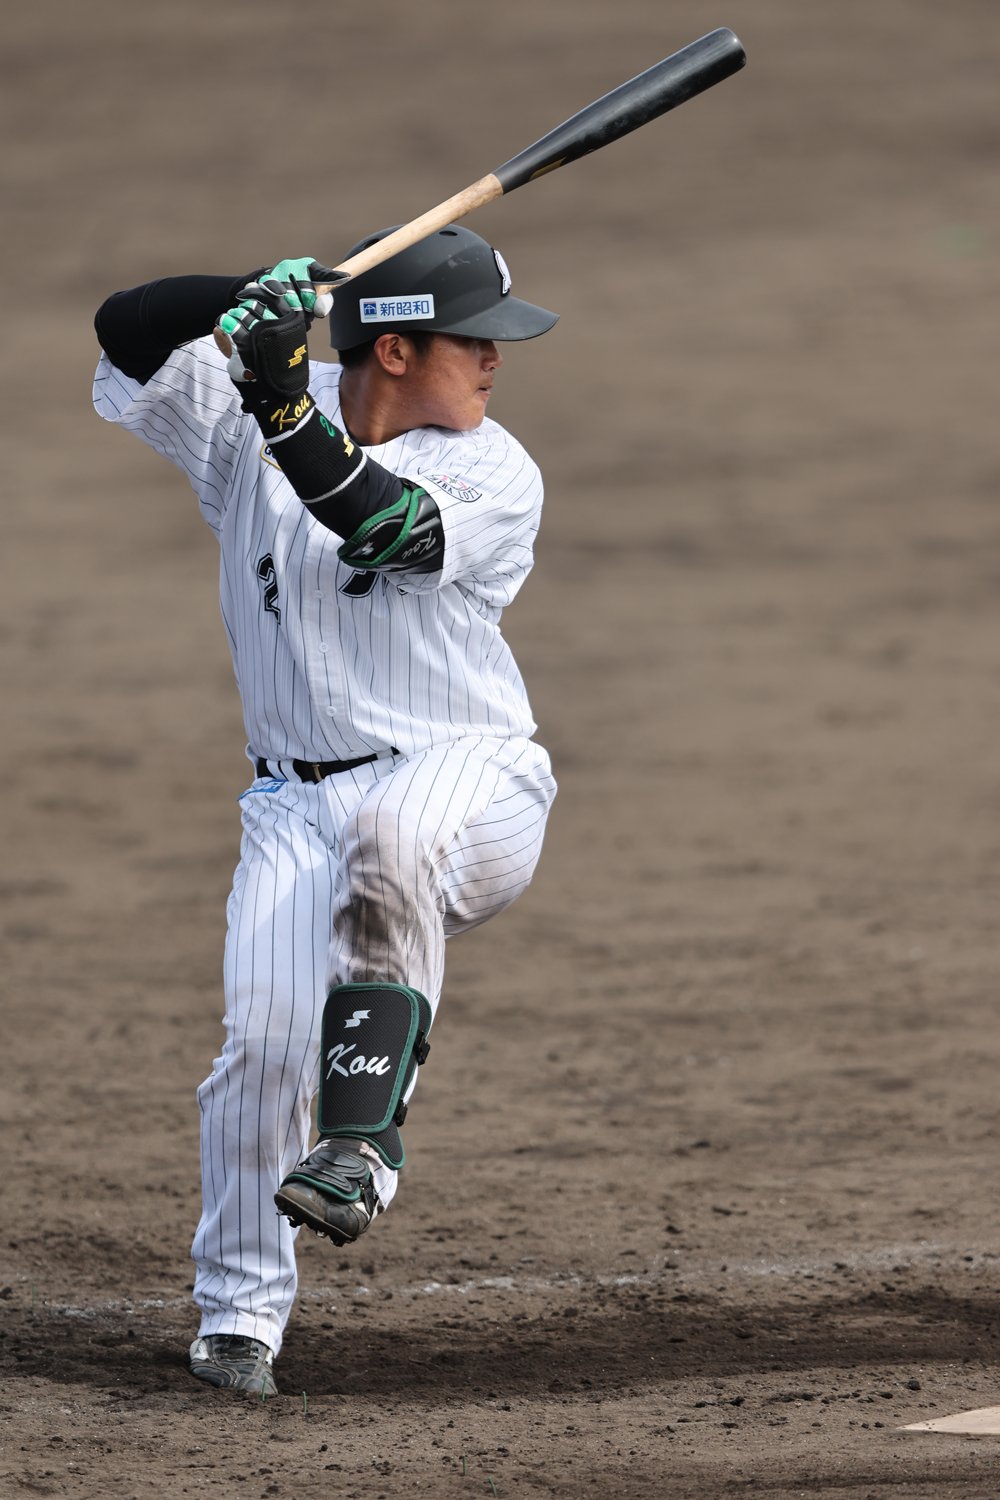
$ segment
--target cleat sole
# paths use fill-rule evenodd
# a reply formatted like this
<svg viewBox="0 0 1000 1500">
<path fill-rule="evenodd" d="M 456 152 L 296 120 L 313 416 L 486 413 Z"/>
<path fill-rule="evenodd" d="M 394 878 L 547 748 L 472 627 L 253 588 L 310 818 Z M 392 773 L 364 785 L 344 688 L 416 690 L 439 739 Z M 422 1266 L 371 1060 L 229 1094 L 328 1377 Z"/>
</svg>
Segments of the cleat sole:
<svg viewBox="0 0 1000 1500">
<path fill-rule="evenodd" d="M 341 1233 L 327 1223 L 317 1214 L 312 1213 L 300 1203 L 291 1204 L 280 1191 L 275 1196 L 275 1202 L 280 1213 L 284 1215 L 294 1228 L 306 1227 L 320 1237 L 328 1238 L 336 1246 L 341 1247 L 354 1242 L 355 1237 Z"/>
</svg>

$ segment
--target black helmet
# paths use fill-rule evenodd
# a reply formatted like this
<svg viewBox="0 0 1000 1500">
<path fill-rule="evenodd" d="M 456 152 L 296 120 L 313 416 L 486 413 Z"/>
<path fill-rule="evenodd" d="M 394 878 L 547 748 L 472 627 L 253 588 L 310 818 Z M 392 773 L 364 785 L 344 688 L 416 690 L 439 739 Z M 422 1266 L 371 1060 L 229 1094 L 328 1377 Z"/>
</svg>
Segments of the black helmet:
<svg viewBox="0 0 1000 1500">
<path fill-rule="evenodd" d="M 459 225 L 449 225 L 346 283 L 335 295 L 330 320 L 331 345 L 341 351 L 376 339 L 382 332 L 438 332 L 499 341 L 525 340 L 547 332 L 557 320 L 557 314 L 510 296 L 511 277 L 502 256 L 482 238 Z M 348 252 L 351 257 L 393 232 L 387 228 L 360 241 Z"/>
</svg>

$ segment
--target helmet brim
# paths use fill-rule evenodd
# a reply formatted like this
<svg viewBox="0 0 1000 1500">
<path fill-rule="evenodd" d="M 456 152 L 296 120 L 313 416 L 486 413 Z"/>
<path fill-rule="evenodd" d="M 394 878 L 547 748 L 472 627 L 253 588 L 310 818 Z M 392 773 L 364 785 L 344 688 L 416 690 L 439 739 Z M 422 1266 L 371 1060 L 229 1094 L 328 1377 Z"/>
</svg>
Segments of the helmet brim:
<svg viewBox="0 0 1000 1500">
<path fill-rule="evenodd" d="M 558 320 L 559 315 L 541 307 L 508 295 L 497 305 L 477 312 L 464 319 L 450 320 L 446 329 L 435 324 L 434 331 L 445 332 L 464 337 L 487 339 L 499 342 L 520 341 L 540 336 L 551 329 Z"/>
</svg>

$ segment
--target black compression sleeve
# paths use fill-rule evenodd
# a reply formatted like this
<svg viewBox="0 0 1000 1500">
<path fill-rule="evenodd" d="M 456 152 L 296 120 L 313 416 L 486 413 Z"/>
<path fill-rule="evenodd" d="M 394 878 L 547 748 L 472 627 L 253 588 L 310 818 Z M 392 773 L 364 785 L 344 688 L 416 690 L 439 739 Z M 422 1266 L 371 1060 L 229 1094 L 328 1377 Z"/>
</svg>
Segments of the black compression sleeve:
<svg viewBox="0 0 1000 1500">
<path fill-rule="evenodd" d="M 210 333 L 218 318 L 233 305 L 241 288 L 261 273 L 255 270 L 237 277 L 199 275 L 165 278 L 115 293 L 104 302 L 94 317 L 98 341 L 114 365 L 127 375 L 145 384 L 179 345 Z"/>
<path fill-rule="evenodd" d="M 298 403 L 277 401 L 261 412 L 255 411 L 273 457 L 315 519 L 347 539 L 372 515 L 398 502 L 405 489 L 402 479 L 366 457 L 364 451 L 314 406 L 308 392 Z"/>
<path fill-rule="evenodd" d="M 269 444 L 269 451 L 314 519 L 345 539 L 337 556 L 362 571 L 404 571 L 427 574 L 442 568 L 445 544 L 442 520 L 436 501 L 421 486 L 410 483 L 368 458 L 353 440 L 316 409 L 308 392 L 297 399 L 280 397 L 261 402 L 259 393 L 244 405 L 253 412 Z"/>
</svg>

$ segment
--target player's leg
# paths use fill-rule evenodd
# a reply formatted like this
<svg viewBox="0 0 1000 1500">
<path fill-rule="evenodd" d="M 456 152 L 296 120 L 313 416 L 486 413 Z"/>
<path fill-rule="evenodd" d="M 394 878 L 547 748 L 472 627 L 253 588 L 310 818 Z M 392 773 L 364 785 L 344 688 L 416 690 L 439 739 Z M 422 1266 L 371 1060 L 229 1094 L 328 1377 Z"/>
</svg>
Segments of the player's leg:
<svg viewBox="0 0 1000 1500">
<path fill-rule="evenodd" d="M 319 1025 L 326 992 L 325 974 L 330 934 L 334 861 L 329 847 L 315 831 L 317 788 L 293 783 L 260 783 L 242 799 L 244 829 L 241 856 L 229 903 L 225 966 L 225 1035 L 222 1051 L 197 1093 L 201 1112 L 203 1211 L 191 1251 L 197 1267 L 194 1296 L 202 1311 L 200 1335 L 239 1335 L 263 1342 L 276 1355 L 295 1293 L 294 1230 L 275 1210 L 273 1194 L 283 1175 L 300 1159 L 308 1142 L 311 1100 L 316 1088 Z"/>
<path fill-rule="evenodd" d="M 487 807 L 460 829 L 446 850 L 437 872 L 444 908 L 443 932 L 447 940 L 484 922 L 505 909 L 523 893 L 534 875 L 541 852 L 547 818 L 556 790 L 547 754 L 532 742 L 517 741 L 505 744 L 496 790 Z"/>
<path fill-rule="evenodd" d="M 545 752 L 530 742 L 476 741 L 441 747 L 403 761 L 375 782 L 343 824 L 321 1068 L 319 1126 L 326 1139 L 284 1182 L 276 1200 L 284 1213 L 343 1244 L 357 1238 L 392 1196 L 403 1157 L 398 1110 L 411 1096 L 428 1029 L 440 997 L 446 939 L 489 918 L 513 902 L 530 881 L 540 852 L 546 817 L 555 789 Z"/>
<path fill-rule="evenodd" d="M 415 987 L 426 995 L 434 1012 L 443 980 L 445 938 L 487 919 L 513 902 L 529 882 L 539 855 L 545 822 L 556 789 L 545 751 L 531 741 L 476 738 L 439 747 L 401 761 L 371 787 L 343 823 L 329 975 L 330 986 L 383 980 Z"/>
</svg>

